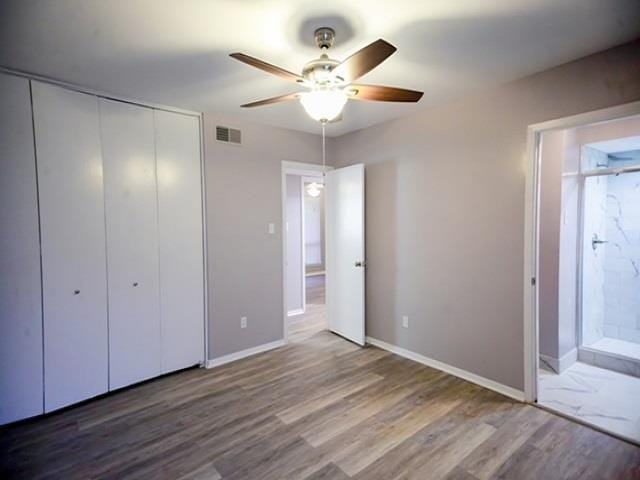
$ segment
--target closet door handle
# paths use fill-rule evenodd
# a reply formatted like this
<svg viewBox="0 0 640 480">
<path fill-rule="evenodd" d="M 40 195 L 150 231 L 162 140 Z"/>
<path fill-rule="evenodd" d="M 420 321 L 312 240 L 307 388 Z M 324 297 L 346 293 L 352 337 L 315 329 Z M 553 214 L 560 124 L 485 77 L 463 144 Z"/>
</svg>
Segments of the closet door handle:
<svg viewBox="0 0 640 480">
<path fill-rule="evenodd" d="M 80 294 L 80 290 L 78 289 L 74 290 L 74 295 L 78 295 Z"/>
</svg>

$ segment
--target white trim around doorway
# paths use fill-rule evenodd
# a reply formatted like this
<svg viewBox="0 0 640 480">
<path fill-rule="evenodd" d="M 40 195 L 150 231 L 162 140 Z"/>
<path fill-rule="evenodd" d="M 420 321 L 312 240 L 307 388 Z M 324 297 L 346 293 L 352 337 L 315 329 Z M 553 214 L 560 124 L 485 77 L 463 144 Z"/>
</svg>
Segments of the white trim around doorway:
<svg viewBox="0 0 640 480">
<path fill-rule="evenodd" d="M 538 290 L 537 286 L 539 275 L 539 210 L 540 188 L 539 176 L 540 168 L 540 140 L 542 132 L 565 129 L 617 120 L 640 114 L 640 101 L 535 124 L 529 125 L 527 131 L 526 168 L 524 254 L 524 275 L 523 279 L 524 293 L 523 311 L 524 325 L 524 357 L 525 401 L 532 403 L 537 402 L 537 374 L 539 366 L 538 311 Z"/>
</svg>

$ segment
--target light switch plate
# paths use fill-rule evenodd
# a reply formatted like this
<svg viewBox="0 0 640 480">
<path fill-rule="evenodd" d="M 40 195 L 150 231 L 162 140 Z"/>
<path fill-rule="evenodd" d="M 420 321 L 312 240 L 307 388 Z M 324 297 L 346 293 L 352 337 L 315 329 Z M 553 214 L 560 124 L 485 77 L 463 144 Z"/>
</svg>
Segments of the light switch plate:
<svg viewBox="0 0 640 480">
<path fill-rule="evenodd" d="M 269 234 L 275 234 L 275 223 L 269 223 L 268 226 L 268 230 Z"/>
<path fill-rule="evenodd" d="M 408 328 L 409 326 L 409 317 L 407 316 L 402 316 L 402 327 L 404 328 Z"/>
</svg>

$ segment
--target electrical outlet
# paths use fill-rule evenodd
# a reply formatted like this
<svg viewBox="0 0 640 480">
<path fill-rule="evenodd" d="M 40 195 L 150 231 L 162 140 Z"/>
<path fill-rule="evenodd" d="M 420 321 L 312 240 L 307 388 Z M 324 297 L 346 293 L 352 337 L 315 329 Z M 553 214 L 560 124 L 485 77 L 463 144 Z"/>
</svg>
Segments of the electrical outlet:
<svg viewBox="0 0 640 480">
<path fill-rule="evenodd" d="M 405 328 L 409 328 L 409 317 L 407 316 L 402 316 L 402 327 Z"/>
<path fill-rule="evenodd" d="M 240 322 L 240 327 L 243 329 L 247 327 L 247 317 L 241 317 Z"/>
</svg>

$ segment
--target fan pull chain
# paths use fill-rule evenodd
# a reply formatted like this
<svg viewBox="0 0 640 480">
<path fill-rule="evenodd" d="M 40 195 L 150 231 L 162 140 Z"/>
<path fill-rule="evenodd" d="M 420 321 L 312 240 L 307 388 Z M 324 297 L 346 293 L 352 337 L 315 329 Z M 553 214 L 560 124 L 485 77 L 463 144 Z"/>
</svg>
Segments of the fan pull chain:
<svg viewBox="0 0 640 480">
<path fill-rule="evenodd" d="M 325 127 L 326 123 L 322 121 L 322 164 L 323 162 L 322 174 L 323 178 L 324 178 L 326 174 L 325 157 L 326 156 L 325 149 Z"/>
</svg>

